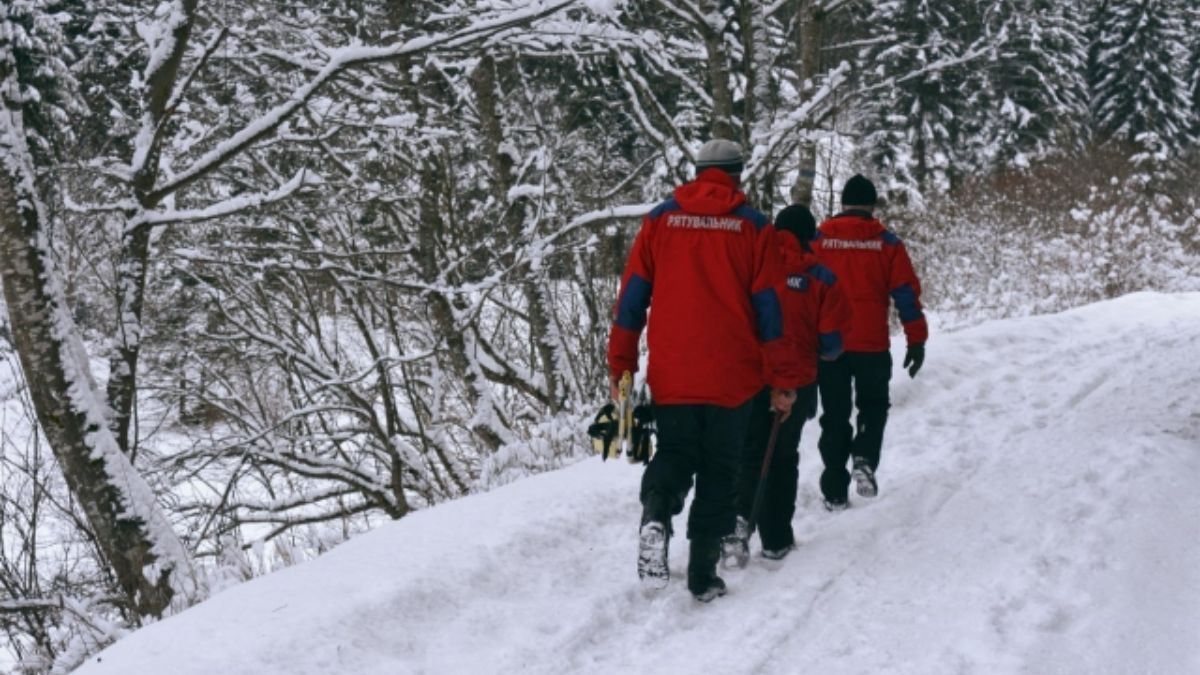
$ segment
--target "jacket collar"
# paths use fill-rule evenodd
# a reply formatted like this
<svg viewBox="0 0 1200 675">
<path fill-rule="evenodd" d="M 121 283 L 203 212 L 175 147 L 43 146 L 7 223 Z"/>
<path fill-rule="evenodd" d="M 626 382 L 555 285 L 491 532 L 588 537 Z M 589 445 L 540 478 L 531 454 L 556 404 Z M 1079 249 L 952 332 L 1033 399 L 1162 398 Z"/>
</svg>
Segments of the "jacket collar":
<svg viewBox="0 0 1200 675">
<path fill-rule="evenodd" d="M 875 217 L 872 212 L 859 209 L 849 209 L 835 215 L 834 218 L 847 217 L 857 217 L 869 219 L 874 219 Z"/>
<path fill-rule="evenodd" d="M 702 170 L 696 177 L 695 182 L 713 183 L 725 186 L 736 190 L 739 186 L 738 182 L 730 174 L 719 168 L 712 167 Z"/>
</svg>

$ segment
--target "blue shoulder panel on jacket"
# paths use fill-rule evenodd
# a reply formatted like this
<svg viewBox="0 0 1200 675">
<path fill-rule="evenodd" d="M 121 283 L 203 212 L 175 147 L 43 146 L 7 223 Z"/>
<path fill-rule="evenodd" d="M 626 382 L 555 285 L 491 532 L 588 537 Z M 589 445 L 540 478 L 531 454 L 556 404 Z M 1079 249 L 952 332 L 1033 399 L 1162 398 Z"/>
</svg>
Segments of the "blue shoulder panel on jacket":
<svg viewBox="0 0 1200 675">
<path fill-rule="evenodd" d="M 808 268 L 806 272 L 827 286 L 833 286 L 837 280 L 836 275 L 828 268 L 821 264 L 817 263 Z"/>
<path fill-rule="evenodd" d="M 902 323 L 907 323 L 924 318 L 923 313 L 919 306 L 915 292 L 912 286 L 908 284 L 903 284 L 890 292 L 893 299 Z"/>
<path fill-rule="evenodd" d="M 618 303 L 615 324 L 623 328 L 636 332 L 642 330 L 646 323 L 647 317 L 647 310 L 650 304 L 652 292 L 652 284 L 646 279 L 634 273 L 629 279 Z"/>
<path fill-rule="evenodd" d="M 751 295 L 751 302 L 756 315 L 759 341 L 764 343 L 783 337 L 783 314 L 782 307 L 775 289 L 768 288 Z"/>
<path fill-rule="evenodd" d="M 885 229 L 881 234 L 881 236 L 884 242 L 889 245 L 894 246 L 902 244 L 901 239 L 893 232 Z"/>
<path fill-rule="evenodd" d="M 650 218 L 655 219 L 661 216 L 666 212 L 680 210 L 680 206 L 676 200 L 673 198 L 668 199 L 657 206 L 648 214 Z"/>
<path fill-rule="evenodd" d="M 736 209 L 732 214 L 752 222 L 757 230 L 763 229 L 769 222 L 769 218 L 761 212 L 747 205 L 743 204 Z"/>
</svg>

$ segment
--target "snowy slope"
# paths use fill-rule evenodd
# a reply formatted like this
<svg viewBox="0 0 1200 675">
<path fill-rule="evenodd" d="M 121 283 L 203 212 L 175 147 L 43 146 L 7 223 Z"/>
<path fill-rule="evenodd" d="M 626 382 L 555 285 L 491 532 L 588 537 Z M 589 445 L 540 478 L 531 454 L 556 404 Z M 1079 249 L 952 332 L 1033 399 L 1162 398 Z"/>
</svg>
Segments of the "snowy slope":
<svg viewBox="0 0 1200 675">
<path fill-rule="evenodd" d="M 77 671 L 82 674 L 533 673 L 813 672 L 830 673 L 1200 673 L 1200 295 L 1139 294 L 1057 315 L 998 322 L 933 338 L 925 369 L 916 380 L 896 376 L 878 500 L 856 500 L 854 508 L 834 516 L 819 508 L 814 423 L 805 429 L 796 552 L 773 569 L 756 555 L 747 571 L 725 573 L 731 594 L 707 607 L 691 601 L 682 582 L 687 546 L 676 540 L 670 589 L 648 599 L 638 591 L 634 569 L 638 468 L 593 460 L 422 512 L 343 545 L 320 559 L 228 590 L 196 608 L 131 635 Z"/>
</svg>

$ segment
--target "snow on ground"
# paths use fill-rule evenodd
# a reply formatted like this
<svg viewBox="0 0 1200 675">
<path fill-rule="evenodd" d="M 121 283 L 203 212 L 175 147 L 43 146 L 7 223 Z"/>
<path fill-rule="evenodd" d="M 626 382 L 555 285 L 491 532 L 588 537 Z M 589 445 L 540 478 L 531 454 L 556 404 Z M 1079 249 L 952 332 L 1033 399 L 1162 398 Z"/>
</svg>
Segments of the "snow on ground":
<svg viewBox="0 0 1200 675">
<path fill-rule="evenodd" d="M 670 588 L 645 598 L 635 579 L 638 468 L 594 459 L 418 513 L 349 542 L 315 561 L 246 583 L 123 640 L 77 671 L 83 675 L 115 674 L 488 673 L 791 673 L 1198 673 L 1200 663 L 1200 294 L 1138 294 L 1057 315 L 1002 321 L 932 338 L 924 371 L 914 381 L 897 371 L 878 497 L 835 515 L 819 508 L 815 423 L 805 428 L 795 553 L 773 567 L 756 555 L 747 571 L 725 572 L 731 593 L 710 605 L 696 604 L 685 590 L 686 543 L 675 540 Z"/>
</svg>

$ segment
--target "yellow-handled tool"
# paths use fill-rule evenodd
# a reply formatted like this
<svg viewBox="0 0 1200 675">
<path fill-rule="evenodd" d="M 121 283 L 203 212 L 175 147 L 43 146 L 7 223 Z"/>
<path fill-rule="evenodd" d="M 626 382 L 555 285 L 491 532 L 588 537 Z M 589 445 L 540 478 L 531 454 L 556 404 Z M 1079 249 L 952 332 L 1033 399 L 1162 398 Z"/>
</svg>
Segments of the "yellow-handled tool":
<svg viewBox="0 0 1200 675">
<path fill-rule="evenodd" d="M 632 388 L 633 384 L 633 377 L 631 372 L 625 371 L 618 383 L 617 415 L 618 421 L 618 442 L 610 451 L 609 457 L 615 458 L 629 451 L 632 446 L 633 416 Z"/>
</svg>

